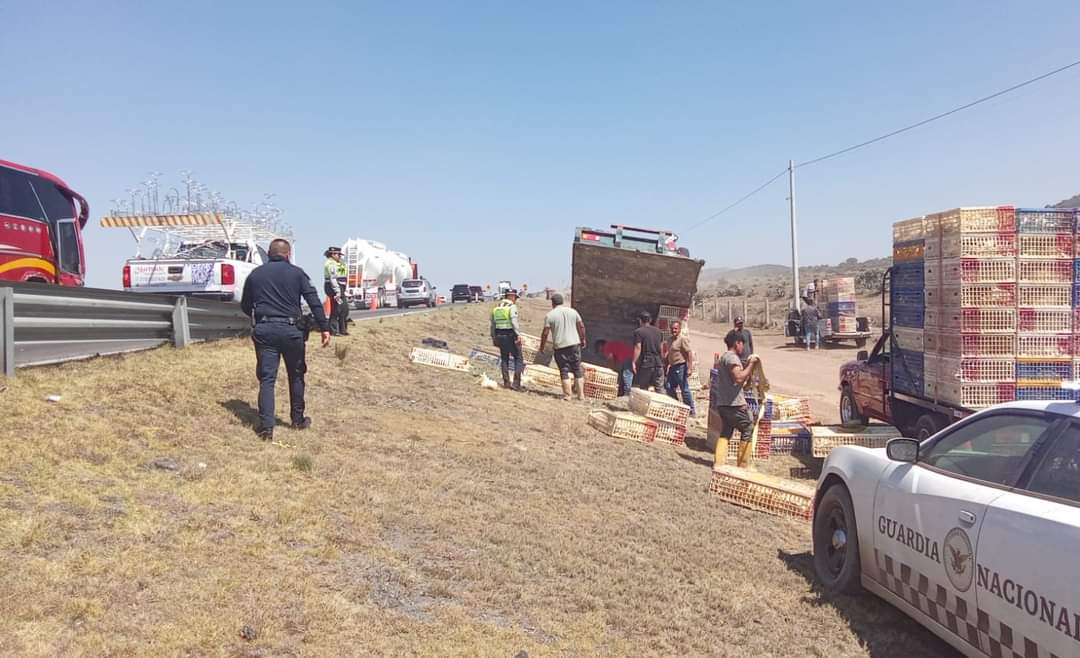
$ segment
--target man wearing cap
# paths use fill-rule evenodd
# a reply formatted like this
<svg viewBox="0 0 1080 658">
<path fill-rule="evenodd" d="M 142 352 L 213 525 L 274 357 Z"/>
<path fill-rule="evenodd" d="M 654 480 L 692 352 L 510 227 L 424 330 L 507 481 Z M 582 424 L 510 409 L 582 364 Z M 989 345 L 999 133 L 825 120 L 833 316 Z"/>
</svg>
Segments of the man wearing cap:
<svg viewBox="0 0 1080 658">
<path fill-rule="evenodd" d="M 492 310 L 490 326 L 490 333 L 493 343 L 500 351 L 500 365 L 504 388 L 521 389 L 521 379 L 524 368 L 524 362 L 522 356 L 517 304 L 517 292 L 514 288 L 504 292 L 504 297 Z M 512 386 L 509 374 L 509 361 L 512 356 L 515 363 L 515 372 Z"/>
<path fill-rule="evenodd" d="M 349 310 L 346 296 L 347 274 L 347 266 L 341 261 L 342 253 L 340 247 L 330 247 L 324 253 L 326 260 L 324 264 L 324 291 L 330 301 L 331 307 L 329 316 L 331 335 L 348 335 L 347 325 L 349 314 Z"/>
<path fill-rule="evenodd" d="M 742 342 L 742 351 L 738 354 L 744 367 L 749 359 L 750 355 L 754 354 L 753 338 L 750 330 L 744 327 L 744 320 L 741 316 L 735 318 L 733 331 L 739 336 Z"/>
<path fill-rule="evenodd" d="M 560 293 L 551 294 L 552 310 L 545 316 L 544 327 L 540 341 L 540 352 L 544 352 L 550 335 L 554 349 L 554 359 L 559 369 L 564 399 L 569 400 L 573 394 L 580 400 L 585 400 L 584 379 L 581 351 L 586 344 L 585 326 L 579 313 L 574 309 L 564 305 L 564 298 Z"/>
<path fill-rule="evenodd" d="M 306 350 L 304 333 L 298 325 L 302 317 L 301 298 L 306 301 L 322 334 L 322 347 L 330 344 L 330 327 L 315 289 L 304 271 L 289 262 L 291 247 L 287 240 L 274 239 L 268 249 L 269 262 L 254 269 L 245 281 L 241 301 L 241 309 L 253 322 L 252 336 L 257 356 L 257 375 L 260 383 L 258 399 L 259 424 L 256 430 L 260 438 L 271 441 L 276 421 L 274 391 L 280 360 L 284 360 L 289 383 L 290 413 L 293 428 L 302 430 L 310 427 L 312 418 L 305 416 L 305 394 Z"/>
</svg>

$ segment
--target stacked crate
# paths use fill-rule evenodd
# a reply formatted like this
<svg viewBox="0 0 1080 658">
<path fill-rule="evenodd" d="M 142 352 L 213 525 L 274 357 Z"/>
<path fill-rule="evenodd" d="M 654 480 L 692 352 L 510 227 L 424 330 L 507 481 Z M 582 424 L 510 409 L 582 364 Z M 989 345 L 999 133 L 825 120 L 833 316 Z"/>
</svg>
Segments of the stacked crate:
<svg viewBox="0 0 1080 658">
<path fill-rule="evenodd" d="M 1020 209 L 1016 211 L 1018 235 L 1018 282 L 1019 286 L 1016 371 L 1018 400 L 1073 399 L 1073 391 L 1062 387 L 1063 383 L 1073 380 L 1074 328 L 1073 294 L 1075 263 L 1075 219 L 1073 210 L 1043 209 Z"/>
<path fill-rule="evenodd" d="M 927 216 L 925 222 L 924 284 L 925 288 L 924 367 L 924 390 L 927 397 L 966 407 L 977 408 L 1012 400 L 1016 395 L 1016 358 L 1018 346 L 1018 271 L 1020 267 L 1016 211 L 1010 206 L 955 209 Z"/>
<path fill-rule="evenodd" d="M 924 331 L 925 319 L 924 274 L 926 231 L 924 217 L 919 217 L 895 223 L 893 227 L 893 271 L 891 285 L 894 292 L 894 304 L 891 309 L 896 352 L 893 357 L 892 386 L 897 391 L 914 395 L 922 395 L 925 387 L 924 364 Z"/>
<path fill-rule="evenodd" d="M 850 277 L 840 277 L 823 281 L 821 294 L 825 305 L 825 313 L 831 324 L 832 332 L 837 333 L 853 333 L 857 330 L 856 319 L 856 307 L 854 279 Z"/>
<path fill-rule="evenodd" d="M 689 308 L 669 305 L 660 305 L 656 319 L 656 326 L 661 331 L 665 341 L 670 341 L 672 337 L 671 330 L 671 325 L 677 321 L 681 323 L 681 330 L 685 335 L 689 330 L 688 322 L 689 316 Z"/>
</svg>

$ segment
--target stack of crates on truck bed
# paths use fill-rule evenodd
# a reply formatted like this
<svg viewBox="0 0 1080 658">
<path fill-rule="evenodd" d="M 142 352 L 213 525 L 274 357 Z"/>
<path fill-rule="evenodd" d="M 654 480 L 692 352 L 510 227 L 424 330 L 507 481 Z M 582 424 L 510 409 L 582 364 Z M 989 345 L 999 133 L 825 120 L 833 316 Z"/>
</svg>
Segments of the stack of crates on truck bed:
<svg viewBox="0 0 1080 658">
<path fill-rule="evenodd" d="M 1019 257 L 1017 277 L 1019 285 L 1016 370 L 1017 386 L 1016 397 L 1020 400 L 1072 400 L 1076 392 L 1061 385 L 1073 380 L 1074 337 L 1074 297 L 1076 225 L 1075 211 L 1071 209 L 1018 209 L 1017 216 Z"/>
<path fill-rule="evenodd" d="M 894 292 L 891 310 L 896 352 L 893 356 L 892 385 L 895 391 L 921 396 L 925 388 L 924 365 L 924 326 L 925 322 L 924 269 L 926 234 L 924 218 L 918 217 L 893 224 L 893 271 L 891 285 Z"/>
<path fill-rule="evenodd" d="M 829 319 L 833 333 L 849 334 L 857 332 L 855 289 L 854 277 L 841 277 L 826 280 L 822 282 L 822 298 L 825 304 L 825 315 Z"/>
<path fill-rule="evenodd" d="M 1010 206 L 989 207 L 959 208 L 927 216 L 924 278 L 926 291 L 925 364 L 925 394 L 932 399 L 969 408 L 978 408 L 1016 399 L 1016 375 L 1018 295 L 1018 239 L 1016 210 Z"/>
</svg>

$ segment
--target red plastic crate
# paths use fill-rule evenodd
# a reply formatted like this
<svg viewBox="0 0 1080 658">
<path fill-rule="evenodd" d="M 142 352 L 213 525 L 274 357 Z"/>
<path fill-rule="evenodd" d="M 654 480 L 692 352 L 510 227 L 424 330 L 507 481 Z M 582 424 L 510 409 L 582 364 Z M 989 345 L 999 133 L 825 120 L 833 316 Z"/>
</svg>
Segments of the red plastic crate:
<svg viewBox="0 0 1080 658">
<path fill-rule="evenodd" d="M 1029 234 L 1019 234 L 1018 239 L 1018 253 L 1021 258 L 1073 258 L 1075 251 L 1075 236 L 1071 233 L 1031 233 Z"/>
<path fill-rule="evenodd" d="M 1027 284 L 1019 287 L 1019 307 L 1043 307 L 1072 308 L 1072 286 L 1060 284 L 1055 285 L 1041 284 Z"/>
<path fill-rule="evenodd" d="M 1074 337 L 1070 334 L 1049 335 L 1045 334 L 1021 334 L 1017 337 L 1018 343 L 1016 350 L 1017 356 L 1026 357 L 1062 357 L 1074 355 Z"/>
<path fill-rule="evenodd" d="M 960 285 L 933 287 L 928 284 L 925 290 L 925 298 L 927 309 L 938 306 L 944 308 L 1015 308 L 1017 304 L 1017 287 L 1015 283 L 1000 283 L 996 284 L 982 284 Z M 1066 293 L 1071 298 L 1071 289 L 1067 289 Z M 1065 306 L 1071 306 L 1070 302 Z M 1034 306 L 1038 304 L 1028 304 Z"/>
<path fill-rule="evenodd" d="M 961 258 L 959 262 L 959 280 L 963 283 L 1009 283 L 1017 280 L 1016 259 L 988 258 Z M 948 280 L 955 280 L 955 270 L 950 268 L 945 270 L 944 274 Z M 1071 264 L 1070 266 L 1070 283 L 1071 281 Z"/>
<path fill-rule="evenodd" d="M 1074 312 L 1064 308 L 1019 308 L 1018 330 L 1022 332 L 1059 334 L 1072 333 L 1074 324 Z"/>
<path fill-rule="evenodd" d="M 1014 206 L 998 206 L 994 207 L 980 207 L 958 208 L 927 216 L 927 228 L 928 232 L 936 230 L 943 235 L 948 235 L 956 233 L 981 232 L 1016 232 L 1016 212 Z"/>
<path fill-rule="evenodd" d="M 993 333 L 1012 332 L 1016 330 L 1017 324 L 1016 312 L 1012 309 L 1002 308 L 963 308 L 961 312 L 961 332 L 978 332 Z"/>
<path fill-rule="evenodd" d="M 1017 280 L 1022 284 L 1071 284 L 1073 280 L 1073 259 L 1023 259 L 1019 261 Z"/>
</svg>

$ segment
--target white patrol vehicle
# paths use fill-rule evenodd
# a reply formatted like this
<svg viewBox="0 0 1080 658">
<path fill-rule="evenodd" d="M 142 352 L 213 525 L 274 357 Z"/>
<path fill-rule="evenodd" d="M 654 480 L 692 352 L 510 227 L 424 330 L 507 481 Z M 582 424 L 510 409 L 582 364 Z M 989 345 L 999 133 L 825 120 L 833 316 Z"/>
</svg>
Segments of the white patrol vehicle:
<svg viewBox="0 0 1080 658">
<path fill-rule="evenodd" d="M 829 590 L 853 592 L 864 587 L 897 607 L 968 656 L 1080 657 L 1080 405 L 1070 402 L 1015 402 L 981 411 L 921 442 L 899 437 L 882 449 L 844 447 L 834 450 L 826 460 L 817 488 L 813 526 L 814 565 L 818 577 Z"/>
</svg>

